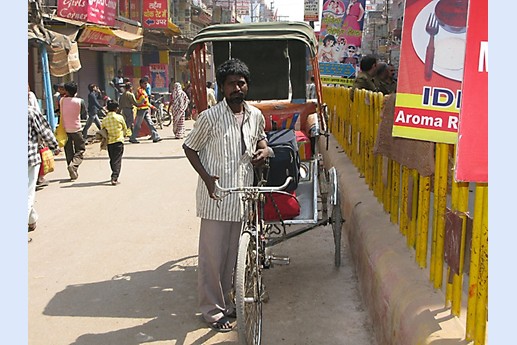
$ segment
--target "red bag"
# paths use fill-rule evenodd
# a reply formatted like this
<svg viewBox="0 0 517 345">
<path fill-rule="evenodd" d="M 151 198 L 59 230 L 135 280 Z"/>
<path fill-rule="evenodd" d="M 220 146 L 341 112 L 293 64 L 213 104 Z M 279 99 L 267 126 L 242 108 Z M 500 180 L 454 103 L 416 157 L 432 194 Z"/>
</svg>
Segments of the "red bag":
<svg viewBox="0 0 517 345">
<path fill-rule="evenodd" d="M 309 160 L 313 157 L 312 156 L 311 142 L 309 138 L 304 132 L 300 131 L 295 131 L 298 148 L 299 155 L 301 160 Z"/>
<path fill-rule="evenodd" d="M 268 221 L 285 220 L 292 219 L 300 214 L 300 204 L 298 200 L 294 191 L 292 192 L 277 192 L 265 193 L 264 216 L 264 220 Z"/>
</svg>

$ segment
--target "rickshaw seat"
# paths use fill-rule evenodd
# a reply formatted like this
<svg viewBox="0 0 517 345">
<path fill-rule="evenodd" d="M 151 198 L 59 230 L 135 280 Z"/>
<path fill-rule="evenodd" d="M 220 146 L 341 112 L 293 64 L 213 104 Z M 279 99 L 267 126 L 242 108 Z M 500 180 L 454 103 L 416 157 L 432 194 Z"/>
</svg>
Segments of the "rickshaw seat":
<svg viewBox="0 0 517 345">
<path fill-rule="evenodd" d="M 307 103 L 291 103 L 289 100 L 273 101 L 252 102 L 252 104 L 261 110 L 265 118 L 265 131 L 267 132 L 273 130 L 273 121 L 277 124 L 277 129 L 290 128 L 304 132 L 310 138 L 310 130 L 314 123 L 314 115 L 317 111 L 316 102 L 312 101 L 308 101 Z M 292 124 L 293 120 L 295 122 L 294 127 Z"/>
</svg>

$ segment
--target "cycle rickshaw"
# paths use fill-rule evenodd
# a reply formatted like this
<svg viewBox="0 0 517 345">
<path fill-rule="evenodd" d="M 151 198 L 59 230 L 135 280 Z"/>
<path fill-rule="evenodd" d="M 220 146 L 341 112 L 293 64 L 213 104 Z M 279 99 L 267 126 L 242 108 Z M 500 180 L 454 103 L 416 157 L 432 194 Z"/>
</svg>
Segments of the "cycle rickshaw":
<svg viewBox="0 0 517 345">
<path fill-rule="evenodd" d="M 341 261 L 341 229 L 343 221 L 341 213 L 336 170 L 332 167 L 327 169 L 319 152 L 319 141 L 328 140 L 326 106 L 322 101 L 322 95 L 317 54 L 318 43 L 312 28 L 303 22 L 271 22 L 265 23 L 230 24 L 212 25 L 201 30 L 194 38 L 187 51 L 195 105 L 200 113 L 207 108 L 207 95 L 206 88 L 207 74 L 229 58 L 237 58 L 245 62 L 249 68 L 253 80 L 246 100 L 261 110 L 266 120 L 266 132 L 288 123 L 287 127 L 304 133 L 310 142 L 303 143 L 304 153 L 300 155 L 300 177 L 295 193 L 300 205 L 299 215 L 291 219 L 265 220 L 263 216 L 266 193 L 280 193 L 290 182 L 293 177 L 288 177 L 283 186 L 266 186 L 262 183 L 251 187 L 223 186 L 218 186 L 219 193 L 241 193 L 245 211 L 234 278 L 238 333 L 240 344 L 260 344 L 262 331 L 262 303 L 268 299 L 262 280 L 262 271 L 276 264 L 288 263 L 289 258 L 273 256 L 269 249 L 277 244 L 314 229 L 330 224 L 335 245 L 334 265 L 339 268 Z M 311 76 L 314 76 L 317 99 L 306 99 L 306 88 Z M 216 98 L 221 101 L 220 91 Z"/>
</svg>

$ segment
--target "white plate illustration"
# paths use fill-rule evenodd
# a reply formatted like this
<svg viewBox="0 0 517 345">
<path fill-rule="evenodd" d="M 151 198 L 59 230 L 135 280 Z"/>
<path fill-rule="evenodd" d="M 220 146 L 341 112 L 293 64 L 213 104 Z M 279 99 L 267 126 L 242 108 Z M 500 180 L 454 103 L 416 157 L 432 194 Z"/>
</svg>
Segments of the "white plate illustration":
<svg viewBox="0 0 517 345">
<path fill-rule="evenodd" d="M 450 33 L 440 26 L 439 30 L 434 39 L 435 51 L 433 71 L 445 77 L 458 81 L 462 81 L 463 77 L 463 69 L 465 53 L 466 37 L 466 33 Z M 415 52 L 423 63 L 425 63 L 426 50 L 430 37 L 426 30 L 426 25 L 430 14 L 434 12 L 435 7 L 438 1 L 432 1 L 421 10 L 414 22 L 412 30 L 412 41 Z"/>
</svg>

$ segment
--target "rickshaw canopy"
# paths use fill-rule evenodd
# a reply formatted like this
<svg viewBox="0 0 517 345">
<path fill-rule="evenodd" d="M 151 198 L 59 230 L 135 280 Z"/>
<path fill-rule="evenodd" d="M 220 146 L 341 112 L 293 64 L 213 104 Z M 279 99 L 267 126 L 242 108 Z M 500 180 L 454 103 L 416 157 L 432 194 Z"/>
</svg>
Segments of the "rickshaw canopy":
<svg viewBox="0 0 517 345">
<path fill-rule="evenodd" d="M 196 49 L 205 49 L 205 44 L 209 44 L 208 50 L 214 65 L 218 66 L 230 58 L 236 58 L 242 60 L 249 67 L 251 76 L 248 100 L 254 100 L 258 101 L 288 99 L 306 101 L 306 86 L 317 55 L 318 43 L 313 29 L 304 22 L 260 22 L 262 23 L 232 24 L 220 24 L 207 27 L 201 30 L 194 38 L 187 51 L 187 59 L 194 59 Z M 196 63 L 197 68 L 201 68 L 202 64 Z M 193 71 L 193 76 L 200 72 Z M 220 93 L 217 99 L 221 99 Z"/>
<path fill-rule="evenodd" d="M 187 58 L 190 58 L 193 49 L 200 43 L 213 42 L 243 41 L 266 40 L 288 41 L 290 40 L 299 41 L 309 48 L 312 57 L 316 55 L 318 44 L 314 31 L 309 25 L 303 22 L 261 22 L 257 23 L 244 23 L 211 25 L 199 31 L 187 50 Z"/>
</svg>

